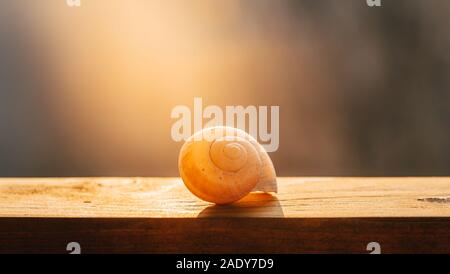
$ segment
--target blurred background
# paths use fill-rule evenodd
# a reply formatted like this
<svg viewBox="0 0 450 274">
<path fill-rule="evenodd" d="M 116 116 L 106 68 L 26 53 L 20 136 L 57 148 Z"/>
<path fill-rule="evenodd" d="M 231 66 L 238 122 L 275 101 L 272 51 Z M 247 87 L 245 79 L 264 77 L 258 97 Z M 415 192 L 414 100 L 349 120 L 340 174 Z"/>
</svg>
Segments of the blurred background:
<svg viewBox="0 0 450 274">
<path fill-rule="evenodd" d="M 383 8 L 368 8 L 365 0 L 234 0 L 220 1 L 198 0 L 82 0 L 79 8 L 69 8 L 64 0 L 0 0 L 0 176 L 178 176 L 177 165 L 178 152 L 182 144 L 173 141 L 169 132 L 175 120 L 170 118 L 171 109 L 178 104 L 192 107 L 194 96 L 203 97 L 203 105 L 280 105 L 280 148 L 271 155 L 279 176 L 299 176 L 306 175 L 391 176 L 450 175 L 450 0 L 383 0 Z"/>
</svg>

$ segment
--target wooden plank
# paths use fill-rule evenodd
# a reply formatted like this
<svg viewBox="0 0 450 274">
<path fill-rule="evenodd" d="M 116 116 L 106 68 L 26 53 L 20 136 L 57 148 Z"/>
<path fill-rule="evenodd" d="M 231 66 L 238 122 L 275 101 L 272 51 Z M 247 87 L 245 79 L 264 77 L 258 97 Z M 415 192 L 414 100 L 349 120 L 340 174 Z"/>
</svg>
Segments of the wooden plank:
<svg viewBox="0 0 450 274">
<path fill-rule="evenodd" d="M 168 217 L 173 218 L 184 217 L 283 217 L 290 218 L 367 217 L 450 217 L 450 178 L 429 178 L 279 178 L 279 193 L 274 195 L 266 194 L 251 194 L 239 202 L 230 206 L 216 206 L 199 200 L 189 192 L 179 178 L 84 178 L 0 179 L 0 217 L 155 217 Z"/>
<path fill-rule="evenodd" d="M 383 253 L 450 253 L 450 178 L 438 177 L 416 178 L 279 178 L 279 194 L 253 194 L 231 206 L 216 206 L 200 201 L 189 193 L 178 178 L 16 178 L 0 179 L 0 253 L 66 253 L 65 247 L 68 242 L 76 241 L 81 244 L 84 253 L 314 253 L 367 253 L 366 244 L 373 241 L 380 242 Z"/>
</svg>

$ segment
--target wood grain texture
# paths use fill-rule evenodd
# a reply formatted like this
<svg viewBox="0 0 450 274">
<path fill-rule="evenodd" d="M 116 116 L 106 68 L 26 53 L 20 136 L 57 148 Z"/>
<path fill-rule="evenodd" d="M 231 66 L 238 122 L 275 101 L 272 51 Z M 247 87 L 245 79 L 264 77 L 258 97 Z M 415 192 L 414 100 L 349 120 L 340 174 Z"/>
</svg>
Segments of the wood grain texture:
<svg viewBox="0 0 450 274">
<path fill-rule="evenodd" d="M 450 253 L 450 178 L 439 177 L 419 177 L 415 178 L 279 178 L 279 194 L 252 194 L 235 204 L 228 206 L 215 206 L 199 200 L 190 194 L 178 178 L 18 178 L 0 179 L 0 253 L 66 253 L 65 247 L 68 242 L 79 241 L 84 253 L 345 253 L 366 253 L 366 244 L 372 241 L 380 242 L 383 253 Z"/>
<path fill-rule="evenodd" d="M 450 178 L 431 178 L 279 178 L 279 193 L 273 195 L 269 194 L 255 193 L 230 206 L 216 206 L 198 199 L 189 192 L 179 178 L 78 178 L 26 179 L 0 179 L 0 217 L 150 217 L 154 218 L 167 217 L 173 218 L 200 217 L 282 217 L 290 218 L 323 217 L 450 217 Z"/>
</svg>

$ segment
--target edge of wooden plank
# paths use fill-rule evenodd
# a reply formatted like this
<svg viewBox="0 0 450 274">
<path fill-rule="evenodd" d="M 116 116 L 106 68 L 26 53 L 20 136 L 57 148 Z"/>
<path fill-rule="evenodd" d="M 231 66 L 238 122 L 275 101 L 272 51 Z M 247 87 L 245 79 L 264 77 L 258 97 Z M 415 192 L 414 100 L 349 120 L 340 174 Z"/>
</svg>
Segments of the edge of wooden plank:
<svg viewBox="0 0 450 274">
<path fill-rule="evenodd" d="M 238 221 L 233 218 L 203 219 L 191 218 L 42 218 L 0 218 L 0 253 L 67 253 L 66 246 L 69 242 L 77 242 L 81 245 L 83 253 L 205 253 L 223 254 L 268 253 L 274 254 L 299 253 L 366 253 L 366 245 L 371 242 L 377 242 L 381 245 L 382 253 L 450 253 L 450 218 L 285 218 L 269 218 L 263 219 L 243 218 Z"/>
</svg>

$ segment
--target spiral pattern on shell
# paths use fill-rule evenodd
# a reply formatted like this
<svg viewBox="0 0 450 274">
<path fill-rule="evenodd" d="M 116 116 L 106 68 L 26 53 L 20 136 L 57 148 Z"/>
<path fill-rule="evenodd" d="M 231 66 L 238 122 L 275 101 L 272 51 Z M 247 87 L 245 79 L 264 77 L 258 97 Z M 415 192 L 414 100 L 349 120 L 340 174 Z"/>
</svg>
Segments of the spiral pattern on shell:
<svg viewBox="0 0 450 274">
<path fill-rule="evenodd" d="M 252 137 L 243 131 L 235 128 L 227 127 L 213 127 L 201 130 L 189 138 L 185 143 L 181 149 L 179 157 L 179 170 L 182 180 L 190 191 L 198 197 L 206 201 L 218 204 L 226 204 L 234 202 L 242 198 L 252 191 L 271 191 L 276 192 L 276 177 L 273 165 L 267 153 L 261 145 Z"/>
</svg>

